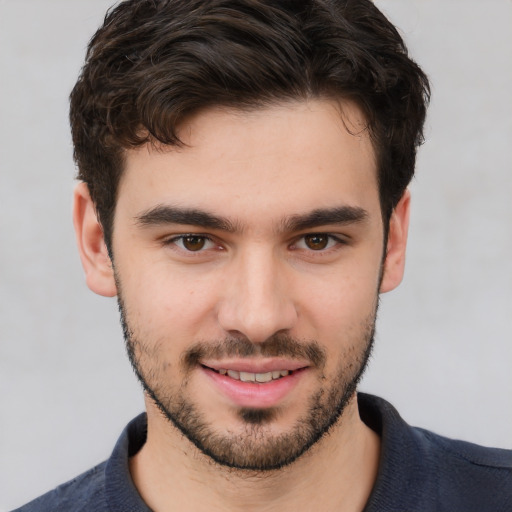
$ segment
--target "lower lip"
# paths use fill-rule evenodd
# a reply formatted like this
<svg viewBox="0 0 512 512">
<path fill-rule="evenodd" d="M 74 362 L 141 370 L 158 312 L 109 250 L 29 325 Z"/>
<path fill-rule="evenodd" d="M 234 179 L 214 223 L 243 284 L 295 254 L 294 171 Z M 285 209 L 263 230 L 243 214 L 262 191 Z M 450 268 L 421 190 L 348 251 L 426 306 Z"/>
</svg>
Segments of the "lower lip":
<svg viewBox="0 0 512 512">
<path fill-rule="evenodd" d="M 208 368 L 202 367 L 203 373 L 213 382 L 223 395 L 228 397 L 231 402 L 240 407 L 257 408 L 267 408 L 277 406 L 298 384 L 300 380 L 308 370 L 304 369 L 297 370 L 287 376 L 265 383 L 245 382 L 233 379 L 226 375 L 222 375 Z"/>
</svg>

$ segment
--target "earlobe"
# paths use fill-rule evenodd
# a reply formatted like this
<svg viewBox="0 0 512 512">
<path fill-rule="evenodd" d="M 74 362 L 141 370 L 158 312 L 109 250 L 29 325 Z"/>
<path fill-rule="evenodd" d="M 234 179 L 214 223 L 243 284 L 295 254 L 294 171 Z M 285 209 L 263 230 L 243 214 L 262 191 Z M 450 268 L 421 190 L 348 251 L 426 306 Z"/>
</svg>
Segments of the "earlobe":
<svg viewBox="0 0 512 512">
<path fill-rule="evenodd" d="M 112 264 L 105 243 L 102 228 L 98 220 L 93 202 L 86 184 L 82 182 L 75 187 L 73 206 L 73 220 L 77 243 L 83 268 L 86 276 L 86 283 L 91 290 L 100 295 L 110 297 L 116 296 L 117 292 Z"/>
<path fill-rule="evenodd" d="M 409 221 L 410 209 L 410 193 L 407 189 L 404 194 L 394 209 L 389 222 L 389 229 L 386 252 L 386 256 L 384 261 L 382 281 L 379 292 L 384 293 L 392 290 L 398 286 L 402 280 L 405 267 L 405 259 Z"/>
</svg>

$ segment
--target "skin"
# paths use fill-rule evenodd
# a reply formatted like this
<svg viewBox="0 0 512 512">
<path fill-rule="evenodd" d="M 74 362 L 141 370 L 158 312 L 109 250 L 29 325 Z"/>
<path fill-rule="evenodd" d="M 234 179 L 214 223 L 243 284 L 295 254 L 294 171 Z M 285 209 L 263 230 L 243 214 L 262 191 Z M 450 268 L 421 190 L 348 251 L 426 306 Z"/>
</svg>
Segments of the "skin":
<svg viewBox="0 0 512 512">
<path fill-rule="evenodd" d="M 410 197 L 406 192 L 392 214 L 386 245 L 379 201 L 374 153 L 359 109 L 354 104 L 315 100 L 280 104 L 246 113 L 217 108 L 201 112 L 184 123 L 179 134 L 187 146 L 181 149 L 146 146 L 126 151 L 126 166 L 119 187 L 113 233 L 114 272 L 86 185 L 78 184 L 75 194 L 74 220 L 79 248 L 88 286 L 101 296 L 121 295 L 132 336 L 143 343 L 136 355 L 146 375 L 168 393 L 177 392 L 196 407 L 215 433 L 249 436 L 239 405 L 214 384 L 200 364 L 186 369 L 182 357 L 197 341 L 207 345 L 228 338 L 245 338 L 257 347 L 273 336 L 284 334 L 298 340 L 315 340 L 326 356 L 322 369 L 305 360 L 306 368 L 287 393 L 271 406 L 278 412 L 252 430 L 251 444 L 292 431 L 309 411 L 311 396 L 333 387 L 341 366 L 346 372 L 359 363 L 368 341 L 368 325 L 374 323 L 378 294 L 395 288 L 403 277 Z M 263 472 L 231 469 L 214 463 L 171 424 L 147 395 L 148 440 L 131 462 L 132 479 L 144 500 L 154 510 L 323 510 L 352 511 L 363 510 L 378 472 L 379 438 L 360 420 L 354 393 L 334 427 L 300 458 L 279 470 Z M 201 210 L 230 222 L 230 229 L 174 221 L 140 222 L 160 206 Z M 333 210 L 349 206 L 365 213 L 360 219 L 303 227 L 290 221 L 319 209 Z M 230 356 L 207 362 L 222 367 L 239 364 L 245 358 Z M 255 355 L 250 364 L 264 364 L 276 358 Z M 208 240 L 193 238 L 184 246 L 183 234 L 206 236 Z M 311 235 L 329 235 L 326 248 Z M 289 356 L 278 364 L 290 364 Z"/>
</svg>

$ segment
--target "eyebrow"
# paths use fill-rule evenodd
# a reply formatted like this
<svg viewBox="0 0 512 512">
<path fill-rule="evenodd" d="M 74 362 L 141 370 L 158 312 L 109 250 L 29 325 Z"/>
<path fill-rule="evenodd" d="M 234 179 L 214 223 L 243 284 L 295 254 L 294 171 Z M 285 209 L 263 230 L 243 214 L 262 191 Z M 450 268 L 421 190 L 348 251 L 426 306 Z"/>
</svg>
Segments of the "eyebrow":
<svg viewBox="0 0 512 512">
<path fill-rule="evenodd" d="M 368 218 L 368 212 L 360 207 L 346 206 L 332 208 L 316 209 L 309 213 L 302 215 L 294 215 L 289 218 L 284 220 L 282 229 L 285 231 L 299 231 L 319 227 L 325 225 L 343 225 L 356 223 L 360 223 Z"/>
<path fill-rule="evenodd" d="M 199 226 L 204 228 L 232 232 L 242 231 L 240 224 L 202 210 L 193 208 L 182 208 L 169 205 L 158 205 L 134 217 L 136 223 L 142 226 L 155 226 L 169 224 L 175 224 Z M 343 206 L 332 208 L 316 209 L 305 214 L 299 214 L 283 219 L 280 225 L 280 230 L 284 232 L 293 232 L 328 225 L 343 225 L 363 222 L 368 216 L 368 212 L 362 208 L 351 206 Z"/>
<path fill-rule="evenodd" d="M 135 218 L 137 224 L 144 226 L 155 226 L 167 224 L 176 224 L 200 226 L 205 228 L 214 229 L 230 232 L 236 232 L 237 226 L 227 219 L 209 213 L 202 210 L 191 208 L 182 208 L 166 205 L 158 205 L 142 213 Z"/>
</svg>

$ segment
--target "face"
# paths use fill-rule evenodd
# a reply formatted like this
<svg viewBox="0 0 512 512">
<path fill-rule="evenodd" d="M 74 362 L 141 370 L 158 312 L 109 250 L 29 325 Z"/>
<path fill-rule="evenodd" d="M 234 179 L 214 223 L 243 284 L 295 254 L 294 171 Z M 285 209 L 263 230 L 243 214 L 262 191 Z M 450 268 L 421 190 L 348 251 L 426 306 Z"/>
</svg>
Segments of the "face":
<svg viewBox="0 0 512 512">
<path fill-rule="evenodd" d="M 180 136 L 187 145 L 180 149 L 147 147 L 127 151 L 125 172 L 120 183 L 114 223 L 112 248 L 117 290 L 130 357 L 150 399 L 149 406 L 160 411 L 201 450 L 220 464 L 241 468 L 272 469 L 290 463 L 321 438 L 333 424 L 337 424 L 363 370 L 370 351 L 381 279 L 387 280 L 383 259 L 384 240 L 374 156 L 361 113 L 354 105 L 319 101 L 278 105 L 247 113 L 218 109 L 200 113 L 182 126 Z"/>
</svg>

